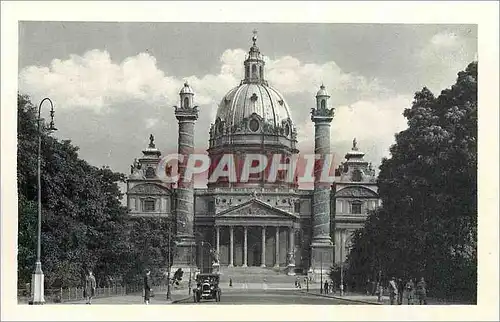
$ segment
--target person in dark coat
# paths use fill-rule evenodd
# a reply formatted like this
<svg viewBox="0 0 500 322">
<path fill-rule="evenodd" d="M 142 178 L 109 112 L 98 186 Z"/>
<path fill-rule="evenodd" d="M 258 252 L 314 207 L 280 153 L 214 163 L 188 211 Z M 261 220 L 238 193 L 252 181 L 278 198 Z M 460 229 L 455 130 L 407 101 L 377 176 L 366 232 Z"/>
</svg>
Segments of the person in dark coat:
<svg viewBox="0 0 500 322">
<path fill-rule="evenodd" d="M 328 294 L 329 288 L 329 286 L 328 281 L 325 281 L 324 284 L 324 290 L 325 294 Z"/>
<path fill-rule="evenodd" d="M 397 290 L 398 288 L 397 299 L 398 305 L 402 305 L 403 303 L 403 297 L 405 286 L 405 285 L 402 278 L 399 278 L 397 282 Z"/>
<path fill-rule="evenodd" d="M 144 278 L 144 301 L 146 305 L 149 305 L 151 294 L 151 287 L 152 287 L 151 283 L 150 270 L 147 270 L 145 275 Z"/>
<path fill-rule="evenodd" d="M 92 272 L 92 271 L 89 270 L 88 274 L 85 278 L 85 296 L 87 300 L 86 304 L 91 304 L 92 299 L 95 295 L 96 287 L 96 280 Z"/>
</svg>

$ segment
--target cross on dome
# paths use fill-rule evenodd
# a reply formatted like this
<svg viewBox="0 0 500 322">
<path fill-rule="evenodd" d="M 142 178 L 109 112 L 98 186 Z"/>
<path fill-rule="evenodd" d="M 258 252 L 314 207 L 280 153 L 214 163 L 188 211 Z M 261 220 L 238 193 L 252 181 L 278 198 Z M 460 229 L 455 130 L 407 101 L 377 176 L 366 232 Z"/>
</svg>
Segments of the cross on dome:
<svg viewBox="0 0 500 322">
<path fill-rule="evenodd" d="M 257 29 L 254 29 L 253 31 L 253 35 L 252 39 L 254 47 L 256 45 L 257 37 L 257 33 L 258 33 Z"/>
</svg>

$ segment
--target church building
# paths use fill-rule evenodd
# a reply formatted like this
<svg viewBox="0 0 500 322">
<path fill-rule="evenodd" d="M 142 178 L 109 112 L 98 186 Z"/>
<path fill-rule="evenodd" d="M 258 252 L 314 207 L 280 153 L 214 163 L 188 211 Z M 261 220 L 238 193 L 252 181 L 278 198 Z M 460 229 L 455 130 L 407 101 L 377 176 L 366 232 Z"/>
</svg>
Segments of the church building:
<svg viewBox="0 0 500 322">
<path fill-rule="evenodd" d="M 179 182 L 165 182 L 160 174 L 161 152 L 156 148 L 152 134 L 149 144 L 132 166 L 127 184 L 127 202 L 131 216 L 145 216 L 171 218 L 176 234 L 176 254 L 173 267 L 187 267 L 194 263 L 204 272 L 218 271 L 223 275 L 225 269 L 233 267 L 257 267 L 278 271 L 289 275 L 327 273 L 332 264 L 338 264 L 346 260 L 353 231 L 363 226 L 367 213 L 380 205 L 374 169 L 365 159 L 354 138 L 351 151 L 345 153 L 345 160 L 335 171 L 335 183 L 326 185 L 315 184 L 313 189 L 300 189 L 297 180 L 285 180 L 285 176 L 278 174 L 277 180 L 267 180 L 268 168 L 263 173 L 251 174 L 247 182 L 234 182 L 222 176 L 202 189 L 194 188 L 192 181 L 182 181 L 186 164 L 178 162 Z M 297 142 L 298 133 L 288 104 L 283 95 L 266 80 L 264 59 L 256 44 L 257 38 L 254 34 L 253 43 L 243 64 L 245 78 L 221 99 L 216 115 L 208 133 L 195 133 L 198 116 L 194 90 L 186 82 L 180 92 L 180 105 L 174 107 L 174 114 L 178 122 L 178 154 L 188 156 L 194 152 L 194 135 L 208 135 L 208 154 L 211 164 L 208 171 L 210 176 L 218 162 L 225 154 L 233 154 L 235 163 L 240 163 L 247 154 L 281 155 L 287 162 L 299 153 Z M 324 156 L 330 154 L 330 128 L 334 115 L 325 86 L 321 85 L 311 109 L 311 124 L 315 129 L 315 153 Z"/>
</svg>

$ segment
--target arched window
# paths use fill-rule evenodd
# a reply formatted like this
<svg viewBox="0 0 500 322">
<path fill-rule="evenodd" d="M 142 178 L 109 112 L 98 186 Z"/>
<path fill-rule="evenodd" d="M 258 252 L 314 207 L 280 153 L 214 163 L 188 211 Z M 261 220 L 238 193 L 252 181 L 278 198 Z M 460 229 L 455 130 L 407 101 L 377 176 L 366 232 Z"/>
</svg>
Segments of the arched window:
<svg viewBox="0 0 500 322">
<path fill-rule="evenodd" d="M 263 70 L 263 66 L 260 66 L 259 71 L 260 77 L 262 80 L 264 75 Z"/>
<path fill-rule="evenodd" d="M 250 71 L 250 67 L 248 64 L 245 69 L 245 78 L 249 78 Z"/>
<path fill-rule="evenodd" d="M 190 108 L 189 103 L 189 99 L 190 98 L 186 97 L 184 99 L 184 108 Z"/>
<path fill-rule="evenodd" d="M 256 65 L 252 65 L 252 78 L 256 78 L 258 76 L 257 73 L 257 67 Z"/>
<path fill-rule="evenodd" d="M 326 101 L 327 100 L 323 99 L 321 101 L 321 108 L 324 109 L 326 108 Z"/>
</svg>

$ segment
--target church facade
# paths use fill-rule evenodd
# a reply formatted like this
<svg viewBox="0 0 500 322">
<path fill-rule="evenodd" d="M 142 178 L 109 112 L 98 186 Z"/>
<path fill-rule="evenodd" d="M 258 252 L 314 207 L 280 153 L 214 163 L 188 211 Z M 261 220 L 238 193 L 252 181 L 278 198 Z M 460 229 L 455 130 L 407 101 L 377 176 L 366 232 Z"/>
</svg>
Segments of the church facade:
<svg viewBox="0 0 500 322">
<path fill-rule="evenodd" d="M 335 182 L 327 185 L 314 183 L 314 189 L 300 189 L 296 178 L 289 179 L 286 170 L 274 171 L 275 180 L 269 180 L 272 171 L 268 166 L 258 173 L 245 174 L 248 180 L 232 180 L 228 177 L 219 177 L 204 189 L 194 188 L 192 180 L 183 180 L 186 167 L 185 161 L 178 164 L 179 180 L 175 182 L 164 181 L 160 174 L 161 152 L 157 149 L 152 135 L 150 141 L 141 158 L 134 160 L 127 183 L 127 202 L 131 216 L 146 216 L 170 218 L 176 234 L 177 252 L 173 267 L 188 267 L 194 263 L 204 271 L 219 270 L 223 273 L 224 267 L 267 267 L 292 275 L 323 270 L 325 274 L 331 265 L 345 261 L 348 253 L 352 232 L 362 226 L 369 211 L 379 206 L 375 173 L 354 140 L 352 150 L 346 153 L 345 160 L 335 171 Z M 296 146 L 298 134 L 288 104 L 283 96 L 265 80 L 265 63 L 254 37 L 252 46 L 243 64 L 245 78 L 223 97 L 218 107 L 217 115 L 210 127 L 207 153 L 210 160 L 209 178 L 225 155 L 233 155 L 231 161 L 238 165 L 235 175 L 238 179 L 245 175 L 242 165 L 246 155 L 257 154 L 273 157 L 277 155 L 286 164 L 294 165 L 294 156 L 300 154 Z M 180 92 L 180 106 L 175 106 L 175 116 L 179 123 L 178 154 L 188 156 L 193 153 L 195 129 L 198 116 L 193 89 L 186 83 Z M 322 85 L 317 93 L 315 106 L 311 110 L 311 121 L 315 128 L 315 153 L 325 157 L 330 154 L 330 128 L 335 110 L 329 106 L 327 89 Z"/>
</svg>

